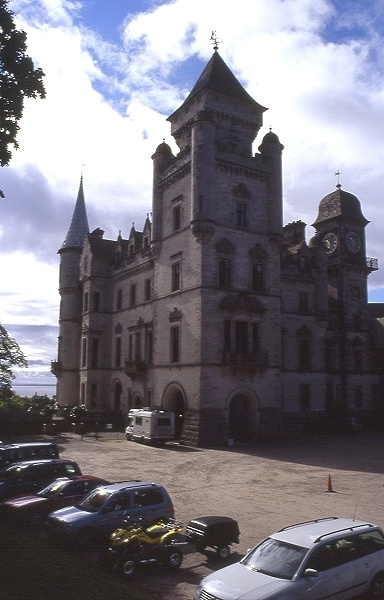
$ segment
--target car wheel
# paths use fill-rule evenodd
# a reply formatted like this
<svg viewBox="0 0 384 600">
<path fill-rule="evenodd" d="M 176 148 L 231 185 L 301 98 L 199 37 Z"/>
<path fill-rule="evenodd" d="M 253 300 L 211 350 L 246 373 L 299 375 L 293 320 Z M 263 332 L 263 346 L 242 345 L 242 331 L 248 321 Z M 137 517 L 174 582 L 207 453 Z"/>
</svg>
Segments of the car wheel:
<svg viewBox="0 0 384 600">
<path fill-rule="evenodd" d="M 33 514 L 32 514 L 28 521 L 28 525 L 31 530 L 36 531 L 40 530 L 42 527 L 44 523 L 44 518 L 41 514 L 37 513 Z"/>
<path fill-rule="evenodd" d="M 370 586 L 368 596 L 369 600 L 382 600 L 384 597 L 384 573 L 378 573 L 373 579 Z"/>
<path fill-rule="evenodd" d="M 173 569 L 176 569 L 180 567 L 183 561 L 183 557 L 182 553 L 178 550 L 168 550 L 166 554 L 165 561 L 167 565 Z"/>
<path fill-rule="evenodd" d="M 220 560 L 227 560 L 230 554 L 230 550 L 229 546 L 225 545 L 226 546 L 221 546 L 217 548 L 217 554 Z"/>
<path fill-rule="evenodd" d="M 137 565 L 135 561 L 131 559 L 125 559 L 121 564 L 121 572 L 124 577 L 128 579 L 132 577 L 135 573 L 137 568 Z"/>
</svg>

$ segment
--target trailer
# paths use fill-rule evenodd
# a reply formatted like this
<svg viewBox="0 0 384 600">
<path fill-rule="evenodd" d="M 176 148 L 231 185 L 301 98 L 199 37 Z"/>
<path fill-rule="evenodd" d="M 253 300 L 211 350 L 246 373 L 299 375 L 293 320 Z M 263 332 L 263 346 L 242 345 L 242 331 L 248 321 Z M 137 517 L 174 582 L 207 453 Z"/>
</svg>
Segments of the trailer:
<svg viewBox="0 0 384 600">
<path fill-rule="evenodd" d="M 164 443 L 175 439 L 175 416 L 173 412 L 156 409 L 155 410 L 142 408 L 138 408 L 129 410 L 128 419 L 128 424 L 125 432 L 127 440 L 132 441 L 159 443 Z"/>
</svg>

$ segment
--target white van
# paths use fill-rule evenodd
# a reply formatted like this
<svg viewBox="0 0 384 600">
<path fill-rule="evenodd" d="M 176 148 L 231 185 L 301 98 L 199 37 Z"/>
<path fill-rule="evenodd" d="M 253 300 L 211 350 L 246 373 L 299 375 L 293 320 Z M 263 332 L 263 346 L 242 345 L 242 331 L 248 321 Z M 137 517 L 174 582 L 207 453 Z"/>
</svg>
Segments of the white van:
<svg viewBox="0 0 384 600">
<path fill-rule="evenodd" d="M 175 440 L 175 416 L 173 412 L 160 410 L 152 410 L 148 408 L 138 408 L 129 410 L 128 419 L 128 425 L 125 432 L 127 440 L 131 440 L 143 442 L 147 441 L 154 442 L 163 442 Z"/>
</svg>

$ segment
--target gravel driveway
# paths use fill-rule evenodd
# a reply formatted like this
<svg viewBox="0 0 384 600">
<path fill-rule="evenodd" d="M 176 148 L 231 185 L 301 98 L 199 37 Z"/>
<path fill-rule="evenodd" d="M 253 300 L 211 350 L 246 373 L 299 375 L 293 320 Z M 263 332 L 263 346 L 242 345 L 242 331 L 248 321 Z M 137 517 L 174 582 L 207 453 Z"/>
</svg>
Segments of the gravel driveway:
<svg viewBox="0 0 384 600">
<path fill-rule="evenodd" d="M 341 436 L 320 436 L 276 443 L 265 443 L 255 447 L 236 447 L 220 449 L 197 449 L 168 444 L 164 447 L 154 447 L 126 441 L 123 434 L 108 432 L 97 436 L 87 435 L 82 438 L 74 434 L 63 434 L 56 437 L 62 456 L 76 460 L 85 474 L 97 475 L 110 480 L 141 479 L 161 483 L 168 489 L 175 506 L 176 518 L 186 524 L 193 518 L 208 515 L 222 515 L 235 518 L 239 523 L 241 533 L 239 546 L 232 546 L 230 562 L 238 559 L 261 538 L 286 525 L 327 516 L 356 517 L 384 525 L 382 513 L 384 473 L 384 434 L 363 432 Z M 163 571 L 157 572 L 149 567 L 136 575 L 135 585 L 150 591 L 154 599 L 192 600 L 194 590 L 201 578 L 224 565 L 218 562 L 214 554 L 194 552 L 186 555 L 181 569 L 175 572 Z"/>
</svg>

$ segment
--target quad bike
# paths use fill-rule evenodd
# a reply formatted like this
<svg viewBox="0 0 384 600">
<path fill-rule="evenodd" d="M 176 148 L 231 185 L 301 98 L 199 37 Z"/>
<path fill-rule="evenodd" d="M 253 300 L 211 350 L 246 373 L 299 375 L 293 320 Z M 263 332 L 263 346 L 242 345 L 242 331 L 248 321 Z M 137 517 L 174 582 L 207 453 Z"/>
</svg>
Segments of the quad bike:
<svg viewBox="0 0 384 600">
<path fill-rule="evenodd" d="M 102 554 L 100 558 L 102 564 L 120 572 L 127 579 L 133 576 L 139 565 L 154 563 L 161 563 L 176 570 L 182 563 L 183 555 L 177 544 L 183 543 L 182 529 L 183 525 L 171 519 L 159 521 L 156 523 L 146 527 L 141 523 L 127 523 L 126 527 L 118 529 L 111 534 L 109 547 Z"/>
</svg>

